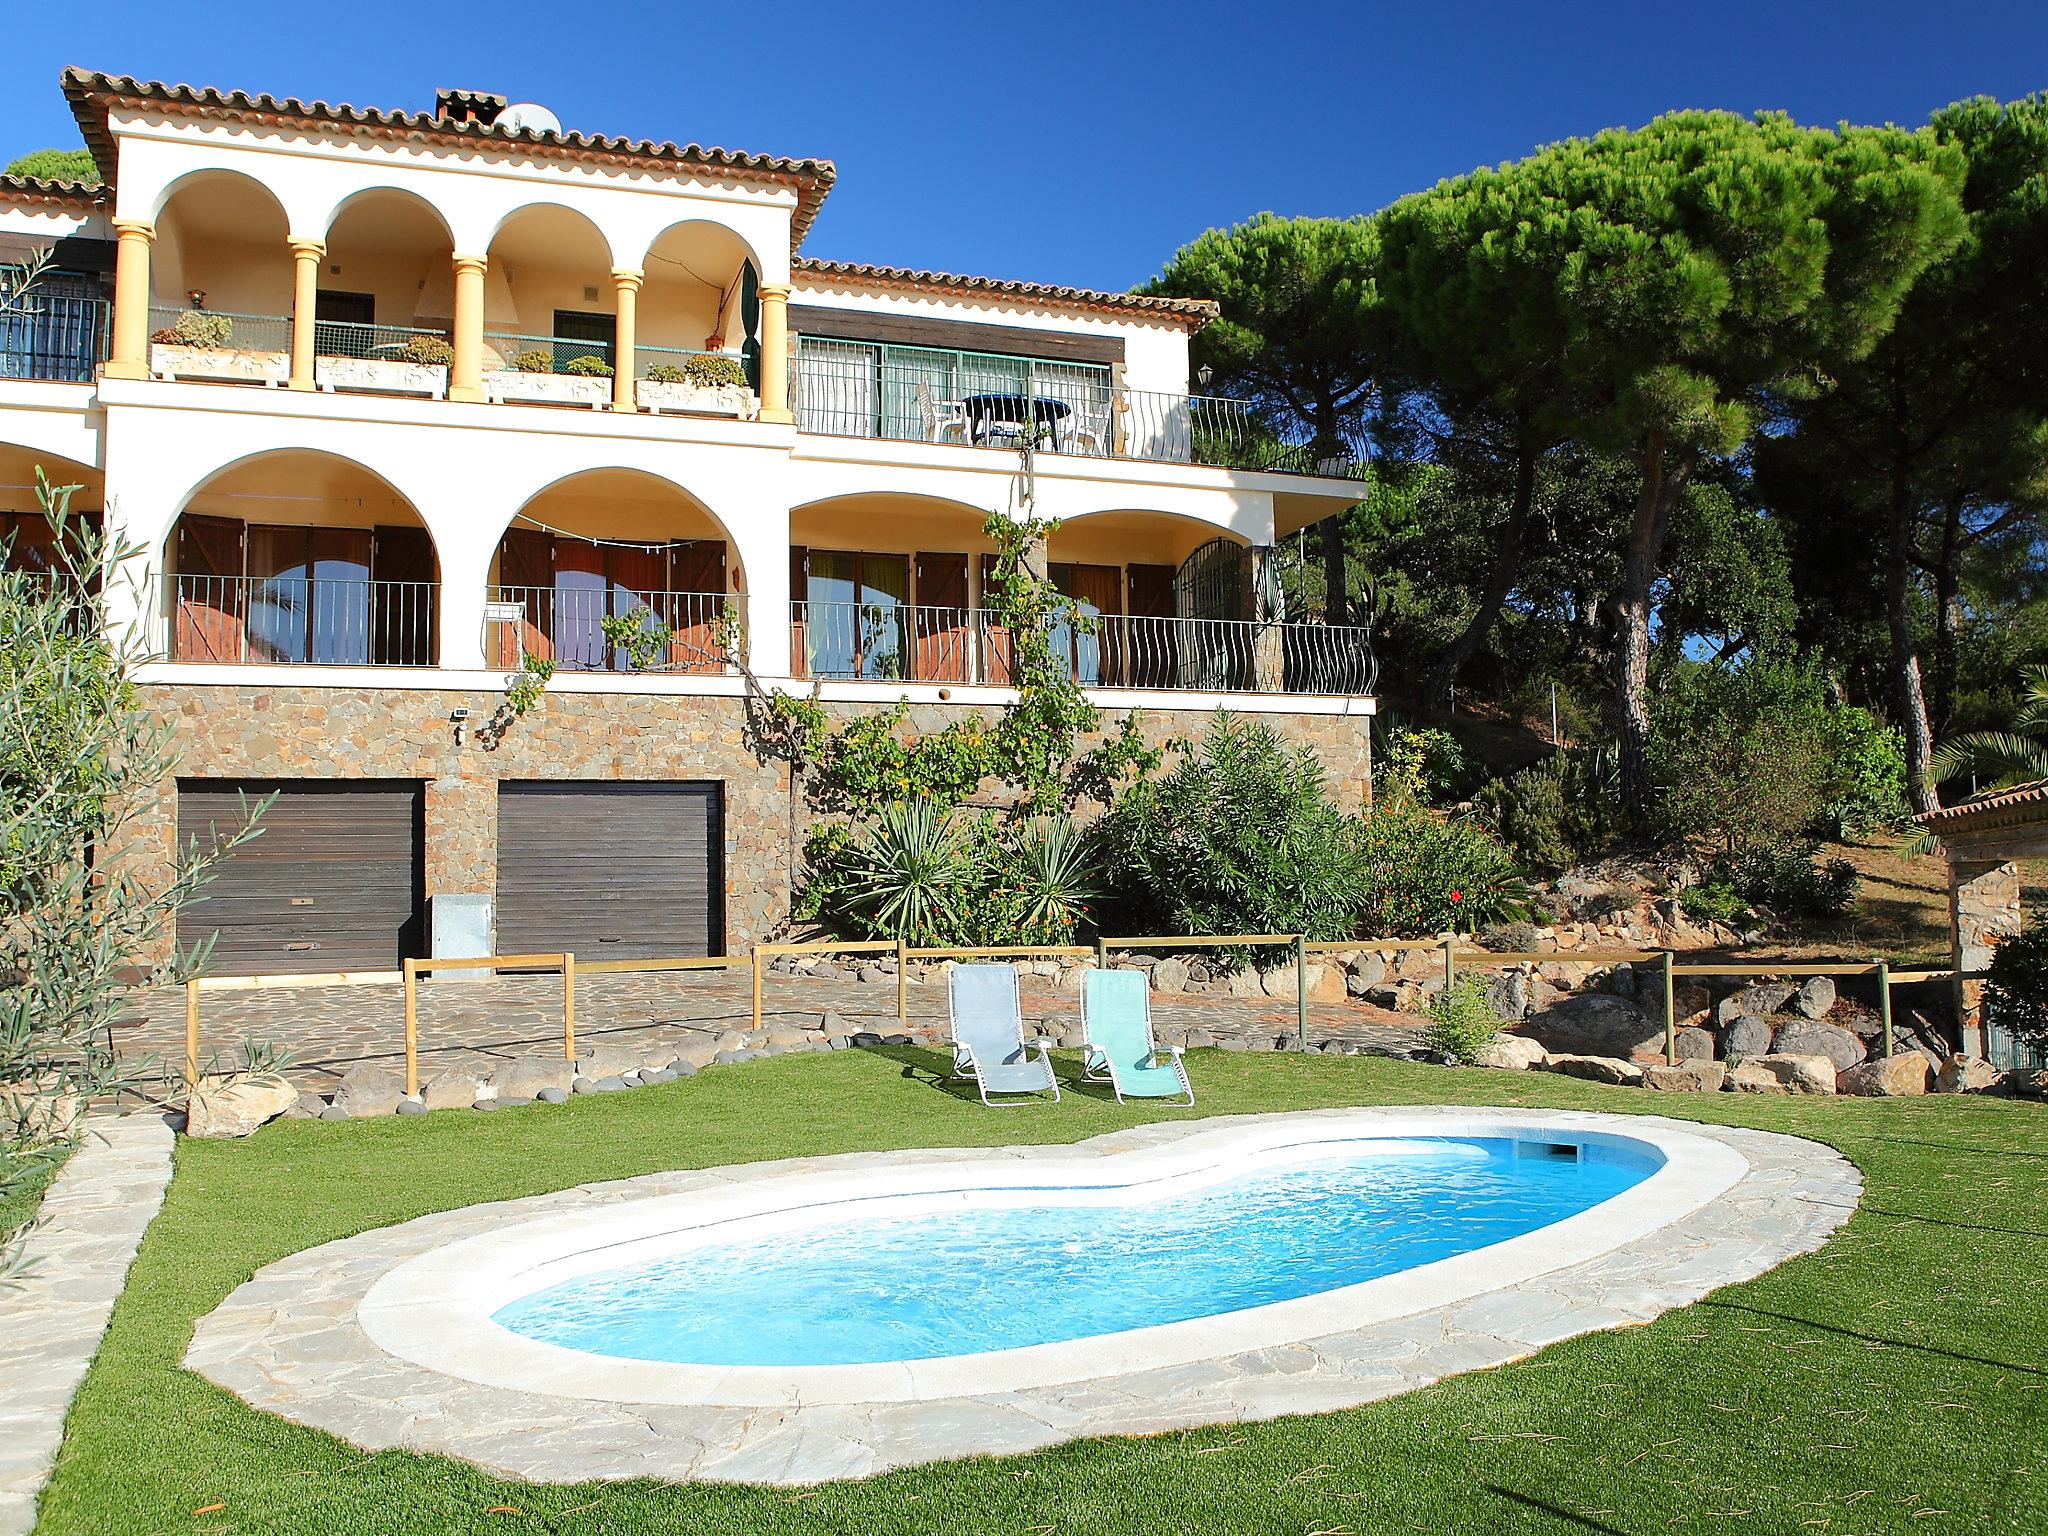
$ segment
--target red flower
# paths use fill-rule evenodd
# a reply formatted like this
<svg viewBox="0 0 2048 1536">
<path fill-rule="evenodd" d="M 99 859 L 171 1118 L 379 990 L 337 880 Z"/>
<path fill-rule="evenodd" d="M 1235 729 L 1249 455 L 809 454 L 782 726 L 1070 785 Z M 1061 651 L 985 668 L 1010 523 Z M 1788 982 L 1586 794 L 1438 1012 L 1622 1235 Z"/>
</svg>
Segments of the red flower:
<svg viewBox="0 0 2048 1536">
<path fill-rule="evenodd" d="M 1449 899 L 1455 903 L 1462 901 L 1462 891 L 1454 889 L 1450 892 Z"/>
</svg>

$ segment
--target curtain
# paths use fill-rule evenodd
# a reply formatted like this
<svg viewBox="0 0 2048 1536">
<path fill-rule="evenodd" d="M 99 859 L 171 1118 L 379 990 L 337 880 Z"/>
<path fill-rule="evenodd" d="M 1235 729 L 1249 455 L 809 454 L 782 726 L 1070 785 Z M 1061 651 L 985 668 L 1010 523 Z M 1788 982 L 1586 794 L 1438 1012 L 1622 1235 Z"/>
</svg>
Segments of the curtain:
<svg viewBox="0 0 2048 1536">
<path fill-rule="evenodd" d="M 877 424 L 880 348 L 866 344 L 800 338 L 795 412 L 800 430 L 843 436 L 871 437 L 877 435 Z"/>
</svg>

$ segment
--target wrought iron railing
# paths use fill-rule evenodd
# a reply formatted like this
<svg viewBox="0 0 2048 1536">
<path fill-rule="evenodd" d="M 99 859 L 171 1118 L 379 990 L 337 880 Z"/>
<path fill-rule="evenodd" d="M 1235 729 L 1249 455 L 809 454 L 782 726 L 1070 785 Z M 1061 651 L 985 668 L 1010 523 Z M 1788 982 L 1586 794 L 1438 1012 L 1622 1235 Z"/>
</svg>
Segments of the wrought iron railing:
<svg viewBox="0 0 2048 1536">
<path fill-rule="evenodd" d="M 431 666 L 434 661 L 437 583 L 413 581 L 381 581 L 297 576 L 239 577 L 178 574 L 164 584 L 169 658 L 176 662 L 265 663 L 317 665 Z"/>
<path fill-rule="evenodd" d="M 102 299 L 43 292 L 38 286 L 16 294 L 0 279 L 0 341 L 0 378 L 62 382 L 90 382 L 95 376 L 98 363 L 106 359 L 109 336 L 109 305 Z"/>
<path fill-rule="evenodd" d="M 1376 668 L 1367 630 L 1318 624 L 1103 615 L 1082 624 L 1060 626 L 1051 636 L 1055 656 L 1083 687 L 1211 692 L 1368 695 L 1376 685 Z M 799 674 L 820 678 L 972 683 L 1006 686 L 1014 682 L 1012 638 L 991 613 L 980 609 L 867 603 L 799 601 L 792 603 L 793 656 Z"/>
<path fill-rule="evenodd" d="M 1276 430 L 1242 399 L 1129 389 L 1115 384 L 1109 368 L 985 355 L 801 339 L 791 387 L 798 429 L 827 435 L 1013 449 L 1034 433 L 1042 450 L 1060 454 L 1350 477 L 1362 474 L 1360 445 L 1309 447 Z"/>
<path fill-rule="evenodd" d="M 492 603 L 519 604 L 523 614 L 519 622 L 494 625 L 493 665 L 516 669 L 526 654 L 550 661 L 560 670 L 716 674 L 729 670 L 728 641 L 744 630 L 744 597 L 723 593 L 640 591 L 614 586 L 579 587 L 499 585 L 489 589 Z"/>
</svg>

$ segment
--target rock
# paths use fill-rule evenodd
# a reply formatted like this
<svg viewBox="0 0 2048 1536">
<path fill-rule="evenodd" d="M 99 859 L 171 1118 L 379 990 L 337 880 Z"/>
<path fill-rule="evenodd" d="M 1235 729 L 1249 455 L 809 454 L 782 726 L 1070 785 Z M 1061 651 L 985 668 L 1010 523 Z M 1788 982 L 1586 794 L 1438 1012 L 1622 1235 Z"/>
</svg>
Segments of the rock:
<svg viewBox="0 0 2048 1536">
<path fill-rule="evenodd" d="M 494 1112 L 501 1107 L 502 1100 L 494 1098 L 480 1098 L 474 1103 L 473 1108 L 481 1111 Z"/>
<path fill-rule="evenodd" d="M 429 1112 L 428 1107 L 423 1101 L 415 1098 L 402 1098 L 397 1105 L 395 1112 L 399 1115 L 423 1115 Z"/>
<path fill-rule="evenodd" d="M 745 1048 L 729 1048 L 718 1051 L 712 1059 L 714 1064 L 735 1064 L 751 1059 L 755 1053 Z"/>
<path fill-rule="evenodd" d="M 1716 1022 L 1725 1025 L 1744 1015 L 1768 1015 L 1781 1011 L 1796 989 L 1790 982 L 1768 982 L 1756 984 L 1733 993 L 1718 1004 L 1715 1011 Z"/>
<path fill-rule="evenodd" d="M 1826 976 L 1815 976 L 1806 980 L 1788 1001 L 1789 1010 L 1809 1020 L 1823 1019 L 1835 1005 L 1837 998 L 1837 987 L 1833 979 Z"/>
<path fill-rule="evenodd" d="M 538 1102 L 557 1105 L 569 1102 L 570 1090 L 559 1086 L 549 1086 L 541 1089 L 534 1096 Z"/>
<path fill-rule="evenodd" d="M 1187 1031 L 1183 1042 L 1185 1049 L 1212 1048 L 1217 1044 L 1215 1036 L 1205 1029 L 1195 1028 Z"/>
<path fill-rule="evenodd" d="M 52 1071 L 39 1072 L 31 1081 L 0 1082 L 0 1137 L 13 1135 L 31 1142 L 66 1139 L 72 1135 L 82 1109 L 77 1093 L 65 1087 L 62 1073 Z"/>
<path fill-rule="evenodd" d="M 1261 978 L 1254 969 L 1247 967 L 1230 974 L 1228 978 L 1228 991 L 1230 996 L 1242 998 L 1255 998 L 1265 995 Z"/>
<path fill-rule="evenodd" d="M 448 1070 L 436 1073 L 422 1083 L 419 1098 L 425 1110 L 438 1110 L 472 1107 L 484 1086 L 484 1080 L 473 1070 Z"/>
<path fill-rule="evenodd" d="M 1308 995 L 1311 1001 L 1326 1002 L 1342 1002 L 1347 996 L 1346 973 L 1337 965 L 1310 964 L 1308 968 Z"/>
<path fill-rule="evenodd" d="M 1190 978 L 1190 969 L 1186 961 L 1175 957 L 1168 957 L 1158 961 L 1151 969 L 1151 985 L 1153 990 L 1165 994 L 1181 994 L 1187 991 Z"/>
<path fill-rule="evenodd" d="M 1262 990 L 1266 996 L 1277 998 L 1292 999 L 1296 996 L 1297 988 L 1296 968 L 1291 964 L 1275 967 L 1260 974 L 1259 979 Z"/>
<path fill-rule="evenodd" d="M 1713 1061 L 1716 1056 L 1716 1042 L 1713 1033 L 1704 1027 L 1690 1025 L 1677 1029 L 1674 1036 L 1675 1054 L 1679 1062 L 1696 1061 Z"/>
<path fill-rule="evenodd" d="M 594 1079 L 618 1076 L 641 1065 L 640 1052 L 608 1044 L 596 1046 L 576 1060 L 575 1069 L 577 1075 Z"/>
<path fill-rule="evenodd" d="M 1377 1007 L 1392 1011 L 1398 1010 L 1403 1001 L 1402 990 L 1396 987 L 1381 985 L 1369 988 L 1365 994 L 1365 1001 Z"/>
<path fill-rule="evenodd" d="M 1492 977 L 1488 984 L 1488 1000 L 1496 1015 L 1504 1021 L 1514 1022 L 1523 1019 L 1529 1011 L 1530 991 L 1530 977 L 1520 970 L 1512 970 Z"/>
<path fill-rule="evenodd" d="M 1395 979 L 1406 983 L 1442 977 L 1444 965 L 1443 952 L 1437 947 L 1400 950 L 1394 969 Z"/>
<path fill-rule="evenodd" d="M 1776 1030 L 1772 1053 L 1784 1055 L 1826 1056 L 1839 1073 L 1863 1062 L 1868 1053 L 1862 1040 L 1850 1032 L 1833 1025 L 1801 1017 L 1788 1022 Z"/>
<path fill-rule="evenodd" d="M 1621 962 L 1599 980 L 1599 990 L 1607 994 L 1634 1000 L 1642 999 L 1648 992 L 1661 993 L 1661 986 L 1656 978 L 1646 973 L 1639 973 L 1631 962 Z"/>
<path fill-rule="evenodd" d="M 1949 1056 L 1942 1062 L 1935 1080 L 1934 1091 L 1941 1093 L 1982 1093 L 1991 1091 L 1999 1085 L 2001 1075 L 1998 1069 L 1982 1058 L 1956 1053 Z"/>
<path fill-rule="evenodd" d="M 886 978 L 886 974 L 877 964 L 868 963 L 860 966 L 856 974 L 859 981 L 866 984 L 878 984 Z"/>
<path fill-rule="evenodd" d="M 1710 1059 L 1683 1060 L 1679 1065 L 1650 1065 L 1643 1069 L 1645 1087 L 1661 1091 L 1720 1092 L 1726 1080 L 1728 1071 L 1724 1064 Z"/>
<path fill-rule="evenodd" d="M 1548 1054 L 1541 1045 L 1525 1036 L 1504 1032 L 1497 1035 L 1483 1048 L 1474 1064 L 1482 1067 L 1510 1070 L 1525 1070 L 1541 1068 L 1548 1059 Z"/>
<path fill-rule="evenodd" d="M 1690 980 L 1682 980 L 1674 984 L 1673 1002 L 1674 1016 L 1681 1025 L 1706 1025 L 1711 1018 L 1713 1005 L 1712 995 L 1703 983 Z"/>
<path fill-rule="evenodd" d="M 551 1055 L 539 1053 L 514 1059 L 499 1067 L 491 1079 L 501 1098 L 536 1099 L 546 1089 L 559 1089 L 566 1095 L 575 1077 L 575 1068 L 557 1051 Z"/>
<path fill-rule="evenodd" d="M 203 1078 L 187 1099 L 185 1135 L 200 1139 L 223 1139 L 247 1136 L 268 1120 L 291 1111 L 299 1103 L 298 1089 L 275 1074 L 240 1075 L 224 1080 Z"/>
<path fill-rule="evenodd" d="M 1546 1070 L 1593 1082 L 1631 1086 L 1641 1085 L 1644 1077 L 1643 1069 L 1632 1062 L 1609 1056 L 1567 1053 L 1548 1055 Z"/>
<path fill-rule="evenodd" d="M 1552 1052 L 1626 1058 L 1641 1053 L 1663 1055 L 1663 1030 L 1661 1020 L 1654 1020 L 1637 1004 L 1610 994 L 1592 993 L 1571 997 L 1531 1017 L 1524 1030 Z"/>
<path fill-rule="evenodd" d="M 392 1114 L 406 1094 L 406 1084 L 402 1075 L 388 1068 L 365 1064 L 350 1068 L 343 1076 L 339 1087 L 333 1098 L 331 1108 L 341 1109 L 347 1118 L 370 1118 Z"/>
<path fill-rule="evenodd" d="M 1888 1058 L 1879 1057 L 1838 1073 L 1836 1087 L 1838 1092 L 1847 1095 L 1871 1097 L 1921 1096 L 1927 1092 L 1930 1078 L 1929 1064 L 1925 1058 L 1914 1052 L 1904 1052 Z"/>
<path fill-rule="evenodd" d="M 694 1070 L 708 1063 L 715 1054 L 717 1047 L 713 1041 L 703 1036 L 699 1035 L 678 1045 L 675 1061 L 670 1065 L 678 1069 L 687 1066 Z"/>
<path fill-rule="evenodd" d="M 330 1102 L 326 1108 L 321 1112 L 319 1118 L 325 1121 L 346 1121 L 352 1118 L 348 1111 Z"/>
<path fill-rule="evenodd" d="M 302 1095 L 278 1118 L 288 1120 L 317 1119 L 326 1107 L 326 1101 L 318 1096 Z"/>
<path fill-rule="evenodd" d="M 677 1074 L 669 1068 L 661 1068 L 645 1072 L 640 1076 L 643 1084 L 657 1085 L 676 1081 Z"/>
<path fill-rule="evenodd" d="M 1812 1095 L 1831 1094 L 1835 1091 L 1836 1074 L 1833 1062 L 1825 1056 L 1774 1053 L 1740 1062 L 1729 1075 L 1729 1083 L 1739 1092 Z"/>
<path fill-rule="evenodd" d="M 1377 954 L 1362 954 L 1346 966 L 1346 991 L 1353 996 L 1363 996 L 1382 981 L 1386 972 L 1385 962 Z"/>
<path fill-rule="evenodd" d="M 2048 1097 L 2048 1071 L 2033 1069 L 2016 1069 L 2003 1074 L 2000 1085 L 2004 1090 L 2023 1097 L 2034 1098 Z"/>
<path fill-rule="evenodd" d="M 1755 1014 L 1746 1014 L 1738 1017 L 1724 1027 L 1721 1042 L 1721 1055 L 1725 1060 L 1748 1059 L 1770 1054 L 1775 1032 L 1774 1025 L 1767 1019 Z"/>
</svg>

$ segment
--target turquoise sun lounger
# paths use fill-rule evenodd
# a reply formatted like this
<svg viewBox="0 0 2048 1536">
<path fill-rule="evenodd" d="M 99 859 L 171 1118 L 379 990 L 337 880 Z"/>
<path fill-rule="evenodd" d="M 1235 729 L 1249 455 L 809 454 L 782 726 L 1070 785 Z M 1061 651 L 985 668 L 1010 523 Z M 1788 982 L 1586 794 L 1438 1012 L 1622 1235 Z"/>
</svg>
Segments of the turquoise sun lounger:
<svg viewBox="0 0 2048 1536">
<path fill-rule="evenodd" d="M 1090 970 L 1084 977 L 1082 1007 L 1085 1044 L 1083 1078 L 1110 1082 L 1119 1102 L 1129 1098 L 1169 1098 L 1184 1094 L 1187 1106 L 1196 1102 L 1179 1045 L 1162 1054 L 1155 1046 L 1149 1013 L 1148 977 L 1136 970 Z"/>
</svg>

